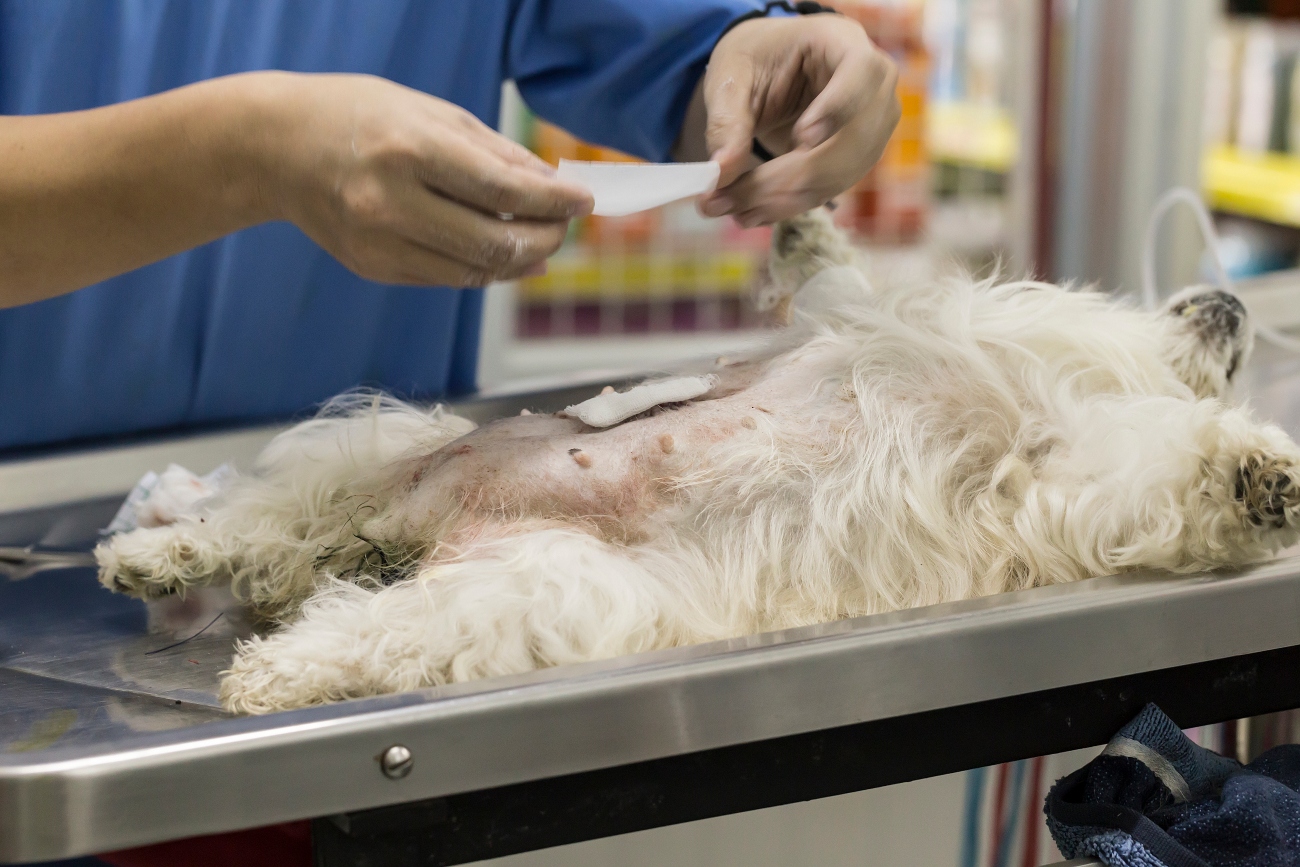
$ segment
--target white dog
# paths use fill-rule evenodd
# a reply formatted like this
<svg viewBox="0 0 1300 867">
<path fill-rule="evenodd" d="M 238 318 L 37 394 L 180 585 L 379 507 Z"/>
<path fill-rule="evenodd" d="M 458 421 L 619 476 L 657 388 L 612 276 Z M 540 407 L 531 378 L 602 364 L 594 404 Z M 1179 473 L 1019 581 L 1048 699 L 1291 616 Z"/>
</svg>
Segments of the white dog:
<svg viewBox="0 0 1300 867">
<path fill-rule="evenodd" d="M 802 286 L 788 326 L 759 354 L 719 367 L 715 374 L 600 397 L 556 415 L 523 415 L 479 427 L 447 412 L 354 394 L 274 440 L 249 475 L 196 515 L 110 538 L 97 551 L 105 586 L 146 598 L 222 580 L 277 630 L 242 643 L 221 690 L 228 708 L 254 713 L 460 681 L 1085 578 L 1145 567 L 1187 572 L 1260 561 L 1297 540 L 1300 510 L 1300 449 L 1280 430 L 1221 400 L 1252 345 L 1244 309 L 1232 295 L 1202 288 L 1183 291 L 1161 314 L 1138 312 L 1098 294 L 1031 282 L 953 281 L 873 291 L 844 241 L 823 216 L 809 215 L 777 226 L 771 270 L 777 296 Z"/>
</svg>

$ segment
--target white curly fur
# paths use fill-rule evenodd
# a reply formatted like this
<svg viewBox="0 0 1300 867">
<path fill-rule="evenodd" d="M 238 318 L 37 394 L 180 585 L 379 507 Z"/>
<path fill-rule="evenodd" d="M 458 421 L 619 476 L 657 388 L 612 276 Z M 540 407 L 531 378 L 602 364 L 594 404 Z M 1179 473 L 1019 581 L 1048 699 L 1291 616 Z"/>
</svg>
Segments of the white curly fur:
<svg viewBox="0 0 1300 867">
<path fill-rule="evenodd" d="M 1099 294 L 1031 282 L 963 279 L 872 289 L 825 217 L 809 214 L 777 227 L 770 292 L 804 287 L 793 306 L 794 323 L 753 356 L 719 368 L 715 388 L 692 402 L 658 409 L 601 431 L 564 416 L 528 415 L 474 427 L 440 408 L 424 409 L 371 395 L 347 395 L 271 443 L 253 472 L 197 516 L 111 538 L 98 550 L 105 585 L 145 597 L 223 579 L 277 630 L 243 643 L 221 690 L 227 707 L 258 712 L 414 688 L 1151 567 L 1186 572 L 1259 561 L 1296 540 L 1300 517 L 1300 451 L 1284 433 L 1223 402 L 1223 392 L 1250 347 L 1250 329 L 1228 295 L 1194 287 L 1157 314 L 1135 311 Z"/>
</svg>

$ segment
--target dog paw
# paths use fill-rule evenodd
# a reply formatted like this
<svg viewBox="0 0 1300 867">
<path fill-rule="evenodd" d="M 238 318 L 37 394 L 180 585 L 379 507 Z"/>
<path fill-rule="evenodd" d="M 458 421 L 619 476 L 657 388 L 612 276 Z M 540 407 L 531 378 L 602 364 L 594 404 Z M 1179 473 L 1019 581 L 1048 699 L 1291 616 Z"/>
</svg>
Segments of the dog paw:
<svg viewBox="0 0 1300 867">
<path fill-rule="evenodd" d="M 212 573 L 212 558 L 203 551 L 201 543 L 192 533 L 173 525 L 169 526 L 136 530 L 116 535 L 101 543 L 94 552 L 99 568 L 99 582 L 110 590 L 143 599 L 154 599 L 180 592 Z"/>
<path fill-rule="evenodd" d="M 1234 498 L 1238 504 L 1245 522 L 1254 527 L 1269 527 L 1280 529 L 1297 520 L 1297 512 L 1300 508 L 1300 468 L 1289 458 L 1278 457 L 1262 452 L 1254 452 L 1244 457 L 1238 466 L 1234 487 Z"/>
<path fill-rule="evenodd" d="M 313 702 L 296 700 L 293 681 L 278 666 L 272 651 L 273 640 L 255 637 L 241 644 L 229 671 L 223 672 L 218 699 L 228 711 L 244 714 L 262 714 L 305 705 Z"/>
<path fill-rule="evenodd" d="M 348 689 L 348 670 L 331 657 L 331 652 L 338 652 L 342 648 L 301 646 L 282 631 L 268 636 L 255 636 L 239 643 L 237 653 L 229 670 L 223 673 L 219 694 L 222 705 L 230 711 L 243 714 L 262 714 L 323 704 L 374 692 L 358 692 Z"/>
<path fill-rule="evenodd" d="M 822 209 L 818 209 L 778 222 L 773 230 L 769 270 L 771 285 L 764 290 L 778 295 L 791 294 L 819 272 L 828 267 L 852 264 L 854 260 L 853 249 L 842 232 L 834 225 L 829 215 Z"/>
</svg>

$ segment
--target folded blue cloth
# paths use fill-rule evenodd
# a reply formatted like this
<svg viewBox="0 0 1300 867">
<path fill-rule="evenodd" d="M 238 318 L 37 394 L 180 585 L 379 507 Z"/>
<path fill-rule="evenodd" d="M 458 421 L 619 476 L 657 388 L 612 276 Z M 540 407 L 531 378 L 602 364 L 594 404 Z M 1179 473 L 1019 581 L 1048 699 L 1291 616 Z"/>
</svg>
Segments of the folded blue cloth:
<svg viewBox="0 0 1300 867">
<path fill-rule="evenodd" d="M 1300 864 L 1300 745 L 1273 748 L 1245 767 L 1193 743 L 1155 705 L 1149 705 L 1111 740 L 1102 755 L 1081 769 L 1057 782 L 1044 804 L 1049 828 L 1060 851 L 1068 858 L 1093 857 L 1112 867 L 1277 867 Z"/>
</svg>

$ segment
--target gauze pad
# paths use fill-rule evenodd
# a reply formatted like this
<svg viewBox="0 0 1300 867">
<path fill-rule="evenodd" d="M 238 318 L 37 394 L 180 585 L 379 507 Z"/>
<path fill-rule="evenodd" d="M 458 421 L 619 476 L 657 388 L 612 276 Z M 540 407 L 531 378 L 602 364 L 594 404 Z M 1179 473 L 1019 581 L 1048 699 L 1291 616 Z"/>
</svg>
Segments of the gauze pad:
<svg viewBox="0 0 1300 867">
<path fill-rule="evenodd" d="M 561 179 L 572 181 L 588 188 L 594 197 L 593 214 L 599 216 L 623 216 L 713 191 L 717 185 L 721 168 L 717 162 L 666 164 L 646 164 L 575 161 L 560 159 L 557 176 Z"/>
<path fill-rule="evenodd" d="M 586 401 L 566 408 L 565 415 L 577 418 L 590 427 L 603 428 L 611 426 L 660 405 L 685 401 L 701 396 L 713 388 L 718 378 L 713 375 L 677 378 L 639 385 L 625 392 L 613 392 L 603 393 Z"/>
</svg>

